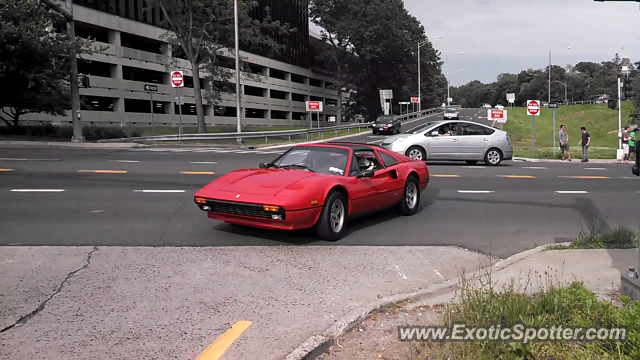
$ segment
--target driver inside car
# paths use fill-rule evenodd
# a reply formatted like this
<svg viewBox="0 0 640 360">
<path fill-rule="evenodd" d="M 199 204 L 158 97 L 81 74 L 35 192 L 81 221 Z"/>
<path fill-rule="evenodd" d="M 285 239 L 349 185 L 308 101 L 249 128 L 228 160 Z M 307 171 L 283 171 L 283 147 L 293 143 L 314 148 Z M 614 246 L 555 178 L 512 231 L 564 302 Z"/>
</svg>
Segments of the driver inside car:
<svg viewBox="0 0 640 360">
<path fill-rule="evenodd" d="M 358 165 L 361 171 L 375 170 L 375 163 L 365 157 L 361 157 L 359 158 L 358 159 Z"/>
</svg>

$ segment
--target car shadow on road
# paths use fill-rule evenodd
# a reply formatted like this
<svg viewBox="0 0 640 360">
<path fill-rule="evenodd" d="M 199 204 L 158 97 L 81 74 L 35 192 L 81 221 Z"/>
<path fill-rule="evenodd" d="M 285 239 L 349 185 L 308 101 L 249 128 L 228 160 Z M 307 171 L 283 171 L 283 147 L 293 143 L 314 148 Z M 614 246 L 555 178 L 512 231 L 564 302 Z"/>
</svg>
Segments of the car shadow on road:
<svg viewBox="0 0 640 360">
<path fill-rule="evenodd" d="M 268 230 L 252 228 L 223 223 L 214 227 L 215 230 L 228 233 L 287 244 L 288 245 L 328 245 L 335 244 L 334 242 L 319 240 L 316 235 L 313 229 L 290 231 Z M 399 214 L 392 209 L 388 209 L 383 211 L 351 220 L 348 223 L 345 238 L 356 232 L 376 225 L 394 220 L 403 216 Z M 434 204 L 435 200 L 439 194 L 439 189 L 426 189 L 421 195 L 421 199 L 418 211 L 414 216 L 418 215 L 427 208 Z"/>
<path fill-rule="evenodd" d="M 488 166 L 481 162 L 480 161 L 475 164 L 469 164 L 465 162 L 461 161 L 454 162 L 448 161 L 441 161 L 443 162 L 435 161 L 429 161 L 425 163 L 429 166 L 483 166 Z M 512 167 L 515 165 L 508 163 L 502 163 L 496 167 Z"/>
</svg>

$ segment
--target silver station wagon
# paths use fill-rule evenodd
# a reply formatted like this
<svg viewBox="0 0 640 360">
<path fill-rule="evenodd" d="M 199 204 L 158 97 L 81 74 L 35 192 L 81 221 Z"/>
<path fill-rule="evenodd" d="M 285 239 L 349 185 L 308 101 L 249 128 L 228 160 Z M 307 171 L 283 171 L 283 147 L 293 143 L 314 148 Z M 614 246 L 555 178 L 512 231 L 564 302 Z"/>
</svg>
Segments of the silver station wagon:
<svg viewBox="0 0 640 360">
<path fill-rule="evenodd" d="M 470 164 L 475 164 L 481 161 L 490 166 L 497 166 L 504 160 L 511 160 L 513 156 L 513 148 L 510 142 L 507 132 L 485 125 L 474 122 L 457 120 L 453 121 L 446 120 L 430 122 L 420 127 L 407 131 L 402 134 L 388 137 L 383 140 L 382 147 L 418 160 L 457 161 L 464 161 Z"/>
</svg>

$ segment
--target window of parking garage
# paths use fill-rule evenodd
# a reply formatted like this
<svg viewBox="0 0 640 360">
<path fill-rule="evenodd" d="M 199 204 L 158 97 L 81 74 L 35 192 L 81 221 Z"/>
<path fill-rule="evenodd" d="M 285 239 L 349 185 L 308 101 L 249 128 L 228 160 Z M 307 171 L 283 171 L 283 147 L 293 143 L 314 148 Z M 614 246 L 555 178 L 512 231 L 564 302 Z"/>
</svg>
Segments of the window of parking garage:
<svg viewBox="0 0 640 360">
<path fill-rule="evenodd" d="M 114 111 L 114 106 L 113 104 L 115 99 L 106 97 L 90 96 L 81 96 L 81 101 L 82 109 L 89 111 Z"/>
<path fill-rule="evenodd" d="M 269 73 L 269 75 L 270 77 L 279 79 L 284 80 L 286 79 L 286 73 L 282 71 L 276 69 L 270 68 Z"/>
<path fill-rule="evenodd" d="M 325 88 L 328 89 L 332 90 L 336 90 L 336 85 L 333 83 L 329 82 L 325 82 Z"/>
<path fill-rule="evenodd" d="M 111 67 L 114 65 L 107 63 L 96 61 L 91 61 L 83 59 L 78 59 L 77 63 L 78 65 L 78 73 L 84 75 L 89 75 L 108 78 L 111 77 Z"/>
<path fill-rule="evenodd" d="M 318 87 L 322 87 L 322 80 L 315 79 L 311 78 L 309 78 L 309 85 L 311 86 Z"/>
<path fill-rule="evenodd" d="M 237 117 L 236 107 L 219 106 L 216 106 L 214 111 L 214 116 Z"/>
<path fill-rule="evenodd" d="M 190 88 L 194 88 L 194 78 L 191 76 L 184 76 L 184 87 Z M 205 80 L 201 79 L 199 79 L 200 84 L 200 88 L 203 89 L 205 88 Z"/>
<path fill-rule="evenodd" d="M 248 96 L 265 97 L 267 96 L 267 89 L 245 85 L 244 88 L 244 94 Z"/>
<path fill-rule="evenodd" d="M 283 111 L 271 110 L 271 118 L 273 119 L 277 119 L 286 120 L 288 112 Z"/>
<path fill-rule="evenodd" d="M 337 100 L 331 99 L 325 99 L 326 105 L 329 106 L 337 106 Z"/>
<path fill-rule="evenodd" d="M 300 94 L 296 93 L 292 93 L 291 95 L 292 97 L 292 101 L 301 102 L 305 102 L 305 95 Z"/>
<path fill-rule="evenodd" d="M 135 35 L 128 33 L 122 32 L 120 33 L 121 41 L 121 46 L 142 51 L 158 54 L 162 54 L 162 48 L 163 44 L 160 40 L 155 40 Z"/>
<path fill-rule="evenodd" d="M 255 64 L 248 63 L 246 64 L 246 68 L 245 70 L 253 74 L 264 75 L 266 74 L 267 68 L 263 66 Z"/>
<path fill-rule="evenodd" d="M 165 74 L 161 72 L 139 68 L 130 67 L 126 66 L 122 66 L 123 78 L 125 80 L 152 83 L 162 84 Z"/>
<path fill-rule="evenodd" d="M 218 66 L 223 68 L 230 69 L 235 69 L 235 59 L 233 59 L 229 57 L 223 56 L 219 56 L 217 60 L 218 62 Z"/>
<path fill-rule="evenodd" d="M 96 26 L 91 24 L 80 22 L 75 22 L 75 28 L 76 36 L 85 39 L 91 39 L 103 43 L 109 43 L 109 38 L 108 29 Z"/>
<path fill-rule="evenodd" d="M 245 117 L 248 118 L 265 118 L 265 110 L 259 109 L 246 109 L 245 112 Z"/>
<path fill-rule="evenodd" d="M 195 104 L 191 103 L 186 103 L 181 106 L 182 110 L 182 115 L 196 115 L 196 108 Z M 174 108 L 175 114 L 179 114 L 180 109 L 178 105 L 174 103 Z"/>
<path fill-rule="evenodd" d="M 236 92 L 236 85 L 229 82 L 215 81 L 213 81 L 212 84 L 214 90 L 219 92 L 235 94 Z"/>
<path fill-rule="evenodd" d="M 301 121 L 306 120 L 307 115 L 306 113 L 294 112 L 292 114 L 292 118 L 293 120 L 297 120 Z"/>
<path fill-rule="evenodd" d="M 294 82 L 302 84 L 304 84 L 305 80 L 304 76 L 303 76 L 297 74 L 293 74 L 292 72 L 291 77 L 291 81 Z"/>
<path fill-rule="evenodd" d="M 309 101 L 322 101 L 325 100 L 321 97 L 314 96 L 310 96 L 309 99 Z"/>
<path fill-rule="evenodd" d="M 272 89 L 271 91 L 270 89 L 270 97 L 273 99 L 277 99 L 286 100 L 287 98 L 287 93 L 282 91 Z"/>
<path fill-rule="evenodd" d="M 163 102 L 154 101 L 152 106 L 150 100 L 128 99 L 124 99 L 125 108 L 125 112 L 134 113 L 151 113 L 151 109 L 153 108 L 153 113 L 163 114 L 166 113 L 167 104 Z"/>
</svg>

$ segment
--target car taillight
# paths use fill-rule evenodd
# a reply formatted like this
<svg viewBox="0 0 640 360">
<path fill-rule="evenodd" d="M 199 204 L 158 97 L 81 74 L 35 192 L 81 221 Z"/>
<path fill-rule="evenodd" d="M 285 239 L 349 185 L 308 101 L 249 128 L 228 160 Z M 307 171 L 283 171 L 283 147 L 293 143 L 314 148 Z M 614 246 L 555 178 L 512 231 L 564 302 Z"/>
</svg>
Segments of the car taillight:
<svg viewBox="0 0 640 360">
<path fill-rule="evenodd" d="M 511 145 L 510 140 L 508 134 L 505 134 L 506 138 L 507 141 L 509 145 Z"/>
</svg>

